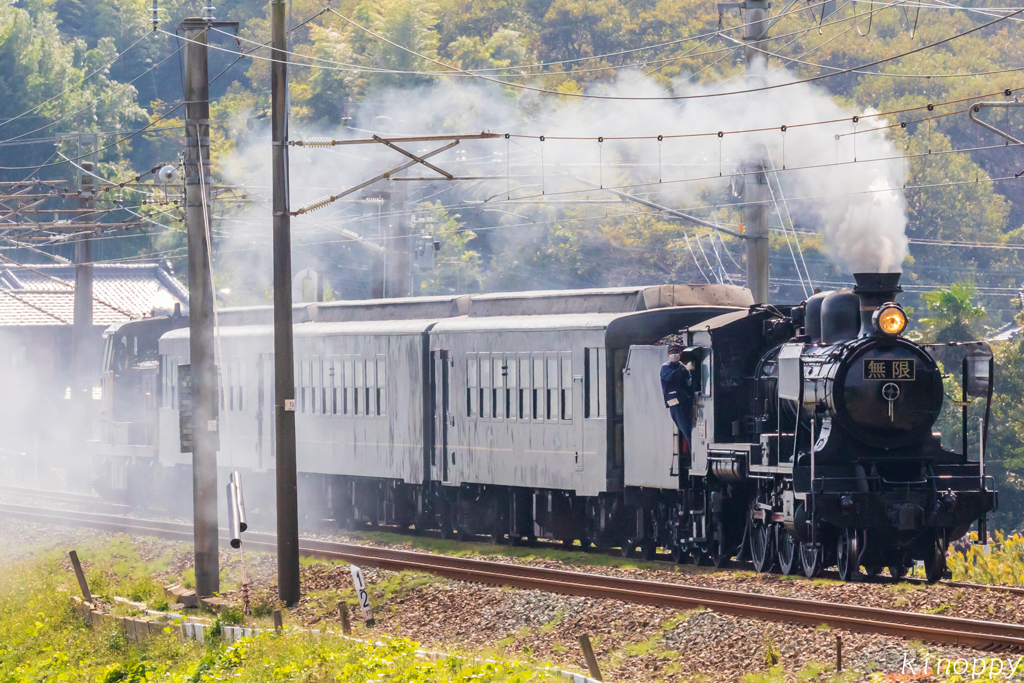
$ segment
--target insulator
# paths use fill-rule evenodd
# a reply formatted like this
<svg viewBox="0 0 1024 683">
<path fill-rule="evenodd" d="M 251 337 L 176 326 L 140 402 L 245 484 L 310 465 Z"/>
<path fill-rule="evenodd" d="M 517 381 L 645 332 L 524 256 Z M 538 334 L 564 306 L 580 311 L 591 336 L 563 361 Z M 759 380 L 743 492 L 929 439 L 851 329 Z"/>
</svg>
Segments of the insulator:
<svg viewBox="0 0 1024 683">
<path fill-rule="evenodd" d="M 312 203 L 298 210 L 296 213 L 299 214 L 309 213 L 324 207 L 333 202 L 335 198 L 332 196 L 325 196 L 320 198 Z"/>
<path fill-rule="evenodd" d="M 333 139 L 324 137 L 317 137 L 315 138 L 309 138 L 297 142 L 300 146 L 309 147 L 330 147 L 336 144 Z"/>
</svg>

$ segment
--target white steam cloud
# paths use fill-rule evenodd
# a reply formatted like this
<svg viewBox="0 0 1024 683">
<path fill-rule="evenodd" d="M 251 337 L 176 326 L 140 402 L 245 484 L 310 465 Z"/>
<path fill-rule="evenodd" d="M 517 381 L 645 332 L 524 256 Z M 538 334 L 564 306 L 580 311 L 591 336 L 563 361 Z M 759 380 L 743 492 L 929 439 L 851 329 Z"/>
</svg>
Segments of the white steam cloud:
<svg viewBox="0 0 1024 683">
<path fill-rule="evenodd" d="M 778 201 L 785 201 L 798 229 L 817 230 L 831 259 L 846 272 L 897 272 L 908 253 L 906 206 L 903 194 L 904 166 L 901 153 L 880 129 L 890 121 L 838 105 L 826 92 L 810 84 L 795 84 L 793 74 L 780 69 L 762 76 L 765 85 L 794 84 L 758 92 L 683 100 L 590 100 L 525 93 L 512 97 L 498 85 L 452 79 L 416 91 L 388 91 L 366 98 L 373 105 L 361 105 L 347 130 L 321 130 L 293 125 L 292 140 L 317 136 L 369 137 L 370 133 L 423 134 L 489 131 L 514 137 L 466 142 L 430 160 L 457 176 L 494 177 L 460 184 L 459 201 L 520 213 L 512 201 L 614 198 L 570 177 L 619 188 L 634 195 L 705 218 L 714 206 L 726 206 L 730 178 L 751 161 L 764 160 Z M 379 144 L 318 149 L 291 148 L 292 209 L 366 180 L 407 160 Z M 232 181 L 270 188 L 270 146 L 263 131 L 220 165 Z M 334 206 L 292 221 L 297 241 L 305 235 L 340 233 L 342 224 L 372 238 L 376 224 L 346 224 Z M 666 97 L 666 88 L 641 74 L 621 71 L 614 82 L 593 89 L 591 93 L 631 97 Z M 691 84 L 680 78 L 670 94 L 697 95 L 742 91 L 749 87 L 740 76 L 720 84 Z M 269 212 L 261 206 L 247 218 L 269 236 Z M 424 154 L 444 143 L 409 143 L 406 149 Z M 406 175 L 434 175 L 419 165 L 408 170 Z"/>
</svg>

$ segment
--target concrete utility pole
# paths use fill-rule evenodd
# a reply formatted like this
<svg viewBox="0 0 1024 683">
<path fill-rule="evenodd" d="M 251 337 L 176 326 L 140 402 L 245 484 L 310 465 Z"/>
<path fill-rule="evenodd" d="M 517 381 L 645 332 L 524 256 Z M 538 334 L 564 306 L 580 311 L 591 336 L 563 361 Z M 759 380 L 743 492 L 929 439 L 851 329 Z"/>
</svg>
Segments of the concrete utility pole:
<svg viewBox="0 0 1024 683">
<path fill-rule="evenodd" d="M 769 299 L 769 241 L 768 212 L 769 189 L 764 160 L 759 155 L 744 165 L 745 233 L 747 252 L 747 274 L 746 283 L 752 294 L 755 303 L 767 303 Z M 763 87 L 767 63 L 766 55 L 760 49 L 770 27 L 777 21 L 769 18 L 770 1 L 766 0 L 746 0 L 739 2 L 718 3 L 719 15 L 730 9 L 741 9 L 744 23 L 744 38 L 748 88 Z M 795 3 L 791 1 L 778 17 L 784 14 Z"/>
<path fill-rule="evenodd" d="M 273 264 L 274 303 L 276 457 L 277 529 L 279 598 L 289 606 L 297 605 L 300 595 L 295 419 L 294 365 L 292 298 L 292 267 L 291 262 L 288 136 L 287 39 L 285 20 L 286 7 L 283 0 L 273 0 L 271 7 L 272 13 L 271 92 L 272 102 Z"/>
<path fill-rule="evenodd" d="M 219 440 L 217 375 L 214 352 L 214 299 L 210 247 L 210 227 L 211 187 L 209 145 L 209 126 L 208 29 L 212 26 L 238 28 L 237 22 L 216 22 L 209 13 L 213 8 L 208 8 L 206 17 L 187 18 L 179 25 L 185 36 L 185 72 L 184 93 L 186 105 L 185 212 L 188 242 L 190 332 L 190 368 L 192 401 L 194 542 L 196 593 L 204 598 L 219 592 L 219 568 L 217 462 Z"/>
<path fill-rule="evenodd" d="M 746 167 L 744 198 L 746 206 L 747 286 L 751 292 L 755 303 L 769 303 L 769 237 L 768 210 L 769 188 L 764 160 L 757 158 Z M 770 3 L 766 0 L 745 0 L 743 4 L 745 29 L 744 36 L 748 88 L 764 86 L 767 61 L 765 54 L 759 50 L 768 30 L 769 11 Z"/>
<path fill-rule="evenodd" d="M 405 181 L 391 181 L 390 202 L 390 229 L 388 233 L 389 240 L 384 245 L 389 252 L 386 271 L 386 298 L 397 298 L 410 296 L 411 265 L 409 255 L 410 229 L 410 219 L 405 214 L 407 203 L 407 189 Z"/>
<path fill-rule="evenodd" d="M 88 438 L 88 409 L 91 396 L 91 378 L 94 371 L 92 360 L 94 344 L 93 333 L 93 251 L 92 235 L 86 232 L 75 241 L 75 270 L 74 313 L 72 335 L 72 398 L 76 409 L 80 411 L 79 418 L 82 422 L 82 438 Z M 82 193 L 78 200 L 78 208 L 82 210 L 94 210 L 96 182 L 93 175 L 96 164 L 98 135 L 78 135 L 78 156 L 82 157 L 82 141 L 91 142 L 91 160 L 82 160 L 79 175 L 79 189 Z M 95 217 L 83 212 L 77 219 L 91 223 Z"/>
</svg>

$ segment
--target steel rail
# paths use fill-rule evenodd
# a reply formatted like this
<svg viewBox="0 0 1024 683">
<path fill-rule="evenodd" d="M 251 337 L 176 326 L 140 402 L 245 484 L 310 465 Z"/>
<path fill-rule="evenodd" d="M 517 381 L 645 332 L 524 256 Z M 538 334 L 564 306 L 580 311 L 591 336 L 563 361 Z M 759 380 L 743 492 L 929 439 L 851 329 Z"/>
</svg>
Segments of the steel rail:
<svg viewBox="0 0 1024 683">
<path fill-rule="evenodd" d="M 87 504 L 110 508 L 114 511 L 129 510 L 130 506 L 126 504 L 113 502 L 96 495 L 7 485 L 0 485 L 0 494 L 6 493 L 20 496 L 35 497 L 57 501 L 80 504 Z M 946 580 L 942 580 L 939 584 L 947 587 L 1024 595 L 1024 587 L 1016 586 L 985 584 Z M 929 585 L 924 579 L 912 577 L 904 577 L 899 581 L 916 584 Z M 866 583 L 870 583 L 880 580 L 869 576 Z M 164 524 L 166 523 L 150 520 L 155 524 Z M 880 577 L 881 581 L 886 581 L 885 577 Z"/>
<path fill-rule="evenodd" d="M 357 545 L 300 539 L 301 554 L 308 557 L 349 562 L 391 570 L 421 572 L 458 580 L 657 606 L 678 609 L 703 608 L 730 615 L 810 626 L 826 625 L 851 631 L 926 641 L 939 644 L 965 646 L 988 651 L 1024 651 L 1024 625 L 1002 623 L 769 595 L 600 575 Z M 189 524 L 5 504 L 0 504 L 0 512 L 10 516 L 38 522 L 85 526 L 111 531 L 159 536 L 176 540 L 191 540 L 194 532 Z M 277 548 L 274 535 L 246 533 L 245 543 L 248 548 L 272 552 Z"/>
</svg>

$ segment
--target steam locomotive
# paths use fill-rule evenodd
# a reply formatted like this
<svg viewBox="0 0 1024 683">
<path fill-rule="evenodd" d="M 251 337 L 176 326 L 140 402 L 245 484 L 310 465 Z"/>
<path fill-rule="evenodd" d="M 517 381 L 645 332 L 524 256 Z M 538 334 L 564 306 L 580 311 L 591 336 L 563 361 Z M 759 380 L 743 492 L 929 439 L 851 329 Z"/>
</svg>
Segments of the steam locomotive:
<svg viewBox="0 0 1024 683">
<path fill-rule="evenodd" d="M 929 348 L 903 338 L 908 316 L 896 301 L 899 274 L 858 274 L 856 288 L 816 294 L 797 306 L 754 305 L 747 290 L 731 286 L 670 285 L 591 290 L 482 294 L 296 305 L 294 312 L 297 446 L 301 511 L 308 525 L 330 518 L 341 526 L 386 525 L 520 544 L 544 538 L 652 558 L 663 548 L 676 561 L 721 565 L 733 558 L 750 559 L 757 570 L 815 575 L 834 564 L 845 581 L 887 569 L 900 578 L 913 561 L 923 561 L 930 582 L 942 577 L 948 544 L 997 507 L 996 491 L 984 469 L 983 447 L 992 382 L 992 353 L 985 342 Z M 186 317 L 137 320 L 108 330 L 104 369 L 106 412 L 92 451 L 101 493 L 141 503 L 190 499 L 191 458 L 178 433 L 190 347 Z M 267 307 L 221 310 L 218 348 L 220 472 L 242 471 L 250 508 L 273 516 L 274 422 L 272 311 Z M 668 342 L 682 345 L 695 382 L 694 425 L 688 450 L 664 406 L 658 375 Z M 948 451 L 933 428 L 945 401 L 944 379 L 951 378 L 961 369 L 962 449 Z M 972 437 L 967 412 L 975 400 L 984 400 L 985 421 Z M 968 457 L 969 438 L 980 443 L 979 458 Z"/>
</svg>

